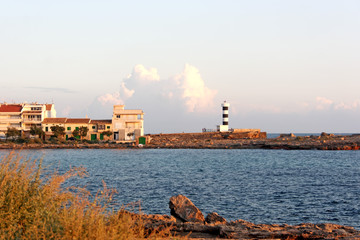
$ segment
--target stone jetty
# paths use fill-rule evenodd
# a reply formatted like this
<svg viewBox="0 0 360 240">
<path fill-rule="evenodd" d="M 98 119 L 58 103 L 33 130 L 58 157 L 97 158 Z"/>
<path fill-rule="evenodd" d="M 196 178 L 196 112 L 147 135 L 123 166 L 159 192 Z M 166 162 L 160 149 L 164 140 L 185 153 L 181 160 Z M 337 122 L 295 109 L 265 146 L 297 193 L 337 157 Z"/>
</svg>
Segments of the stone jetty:
<svg viewBox="0 0 360 240">
<path fill-rule="evenodd" d="M 347 136 L 343 136 L 323 133 L 319 136 L 296 136 L 293 134 L 283 134 L 276 138 L 266 138 L 266 133 L 262 133 L 256 136 L 233 133 L 224 133 L 217 132 L 213 133 L 191 133 L 169 134 L 162 134 L 148 135 L 149 143 L 143 146 L 149 148 L 191 148 L 228 149 L 274 149 L 297 150 L 360 150 L 360 135 L 356 134 Z"/>
<path fill-rule="evenodd" d="M 150 232 L 156 229 L 160 229 L 164 227 L 172 227 L 171 233 L 176 236 L 187 236 L 191 239 L 290 239 L 352 239 L 360 239 L 360 231 L 356 230 L 352 227 L 328 223 L 315 224 L 309 223 L 303 223 L 298 225 L 276 224 L 255 224 L 244 220 L 228 221 L 214 212 L 208 214 L 205 219 L 201 211 L 186 197 L 182 195 L 178 195 L 170 198 L 169 204 L 171 216 L 163 215 L 142 215 L 145 226 Z"/>
</svg>

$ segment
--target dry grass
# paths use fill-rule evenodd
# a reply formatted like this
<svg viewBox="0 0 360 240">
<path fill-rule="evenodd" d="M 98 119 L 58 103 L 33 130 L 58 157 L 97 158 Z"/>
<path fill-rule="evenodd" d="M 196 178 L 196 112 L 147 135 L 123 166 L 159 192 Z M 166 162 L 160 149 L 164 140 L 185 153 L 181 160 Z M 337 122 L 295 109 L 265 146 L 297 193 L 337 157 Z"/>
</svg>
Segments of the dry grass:
<svg viewBox="0 0 360 240">
<path fill-rule="evenodd" d="M 154 232 L 150 234 L 145 231 L 144 224 L 138 214 L 133 214 L 121 209 L 116 211 L 111 209 L 109 205 L 115 191 L 107 189 L 105 183 L 103 189 L 93 198 L 84 188 L 63 188 L 61 184 L 70 178 L 78 176 L 84 176 L 87 172 L 82 168 L 74 168 L 62 175 L 55 172 L 46 175 L 42 174 L 41 160 L 27 159 L 13 152 L 1 159 L 0 166 L 0 239 L 141 239 L 145 238 L 156 239 L 165 239 L 169 238 L 170 229 L 164 229 L 159 232 Z"/>
</svg>

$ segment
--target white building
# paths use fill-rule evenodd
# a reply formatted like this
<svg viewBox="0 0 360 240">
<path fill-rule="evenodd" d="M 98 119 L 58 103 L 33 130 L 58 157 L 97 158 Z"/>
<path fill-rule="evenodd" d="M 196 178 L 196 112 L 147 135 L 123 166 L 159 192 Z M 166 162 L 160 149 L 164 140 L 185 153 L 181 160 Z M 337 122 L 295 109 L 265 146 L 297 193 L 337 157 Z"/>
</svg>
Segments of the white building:
<svg viewBox="0 0 360 240">
<path fill-rule="evenodd" d="M 20 104 L 0 104 L 0 136 L 5 136 L 5 134 L 8 128 L 15 128 L 21 131 L 22 123 L 22 119 L 21 115 L 22 111 L 22 105 Z"/>
<path fill-rule="evenodd" d="M 144 135 L 143 116 L 144 114 L 142 110 L 134 110 L 124 109 L 124 105 L 114 105 L 113 112 L 112 122 L 113 126 L 114 140 L 121 141 L 133 141 L 138 137 Z"/>
<path fill-rule="evenodd" d="M 56 112 L 53 104 L 24 103 L 18 104 L 9 104 L 3 103 L 5 104 L 0 104 L 0 135 L 4 136 L 8 128 L 15 128 L 22 132 L 28 132 L 32 126 L 41 127 L 41 123 L 45 118 L 52 117 L 56 117 Z"/>
<path fill-rule="evenodd" d="M 22 129 L 25 131 L 29 131 L 32 125 L 33 126 L 41 127 L 41 124 L 44 119 L 52 117 L 52 118 L 56 117 L 56 112 L 54 106 L 54 104 L 42 104 L 34 103 L 30 104 L 27 103 L 23 104 L 22 114 L 23 124 Z"/>
</svg>

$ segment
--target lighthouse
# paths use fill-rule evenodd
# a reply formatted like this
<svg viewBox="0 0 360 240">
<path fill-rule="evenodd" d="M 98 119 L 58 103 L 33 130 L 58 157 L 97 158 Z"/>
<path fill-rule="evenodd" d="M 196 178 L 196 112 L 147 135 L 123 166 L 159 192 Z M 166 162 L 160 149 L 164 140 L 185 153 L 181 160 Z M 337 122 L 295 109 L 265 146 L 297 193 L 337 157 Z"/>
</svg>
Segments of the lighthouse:
<svg viewBox="0 0 360 240">
<path fill-rule="evenodd" d="M 222 102 L 222 125 L 219 125 L 218 127 L 218 131 L 222 132 L 226 132 L 229 131 L 228 118 L 229 108 L 230 104 L 227 102 L 225 100 L 223 104 Z"/>
</svg>

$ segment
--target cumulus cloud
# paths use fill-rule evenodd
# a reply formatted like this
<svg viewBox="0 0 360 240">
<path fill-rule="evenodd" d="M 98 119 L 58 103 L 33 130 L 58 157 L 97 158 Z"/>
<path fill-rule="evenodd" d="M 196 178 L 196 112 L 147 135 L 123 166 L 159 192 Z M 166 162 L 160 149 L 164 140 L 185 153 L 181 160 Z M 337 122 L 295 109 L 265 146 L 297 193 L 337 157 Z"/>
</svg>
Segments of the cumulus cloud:
<svg viewBox="0 0 360 240">
<path fill-rule="evenodd" d="M 334 109 L 337 110 L 343 109 L 344 110 L 354 110 L 358 108 L 359 108 L 360 104 L 359 100 L 357 100 L 350 103 L 346 103 L 342 102 L 338 103 L 335 105 L 334 104 Z"/>
<path fill-rule="evenodd" d="M 128 75 L 126 79 L 136 81 L 143 83 L 147 83 L 156 82 L 160 81 L 160 77 L 156 68 L 152 68 L 146 69 L 143 65 L 139 64 L 133 68 L 133 69 L 132 73 Z"/>
<path fill-rule="evenodd" d="M 135 91 L 136 90 L 131 90 L 126 87 L 124 82 L 121 82 L 120 85 L 120 91 L 112 93 L 107 93 L 103 95 L 98 97 L 97 99 L 103 106 L 108 105 L 119 105 L 124 104 L 124 103 L 127 99 L 131 98 Z"/>
<path fill-rule="evenodd" d="M 332 106 L 334 102 L 331 100 L 324 97 L 316 97 L 316 109 L 319 110 L 329 109 Z"/>
<path fill-rule="evenodd" d="M 182 105 L 187 112 L 206 112 L 214 108 L 214 98 L 218 91 L 207 88 L 205 82 L 202 78 L 197 68 L 188 64 L 185 65 L 184 69 L 181 73 L 167 79 L 161 79 L 156 68 L 147 68 L 140 64 L 138 64 L 133 68 L 132 73 L 121 81 L 119 91 L 112 93 L 107 93 L 97 98 L 97 101 L 104 105 L 126 104 L 126 101 L 131 99 L 133 104 L 144 106 L 148 102 L 161 100 L 162 107 L 171 106 L 165 102 L 170 102 L 178 106 Z"/>
<path fill-rule="evenodd" d="M 118 105 L 123 103 L 122 99 L 120 97 L 120 92 L 116 92 L 114 93 L 107 93 L 103 95 L 98 97 L 97 100 L 104 106 L 109 104 L 112 105 Z"/>
<path fill-rule="evenodd" d="M 204 81 L 201 76 L 197 68 L 188 64 L 186 64 L 183 72 L 175 76 L 174 80 L 175 80 L 178 86 L 182 91 L 181 97 L 185 102 L 186 107 L 189 112 L 200 111 L 205 111 L 214 106 L 214 98 L 218 91 L 210 89 L 206 87 Z"/>
<path fill-rule="evenodd" d="M 126 87 L 124 82 L 121 82 L 120 87 L 120 91 L 123 97 L 123 101 L 125 101 L 127 99 L 131 98 L 135 92 L 135 90 L 131 89 L 133 90 L 131 90 Z"/>
<path fill-rule="evenodd" d="M 349 103 L 339 102 L 323 97 L 319 97 L 316 97 L 315 102 L 316 103 L 312 104 L 307 103 L 306 106 L 308 108 L 314 107 L 316 110 L 324 111 L 325 110 L 331 111 L 330 110 L 336 111 L 337 110 L 357 110 L 360 106 L 360 100 L 355 100 Z"/>
</svg>

